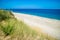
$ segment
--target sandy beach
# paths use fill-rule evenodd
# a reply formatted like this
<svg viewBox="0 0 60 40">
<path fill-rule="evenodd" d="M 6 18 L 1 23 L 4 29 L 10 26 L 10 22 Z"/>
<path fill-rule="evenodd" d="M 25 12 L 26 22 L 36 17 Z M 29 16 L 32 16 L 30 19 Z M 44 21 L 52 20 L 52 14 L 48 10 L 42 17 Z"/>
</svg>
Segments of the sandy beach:
<svg viewBox="0 0 60 40">
<path fill-rule="evenodd" d="M 18 20 L 21 20 L 32 28 L 38 29 L 38 31 L 42 30 L 43 33 L 46 33 L 52 36 L 52 37 L 56 37 L 56 38 L 60 39 L 60 20 L 53 19 L 41 17 L 31 15 L 20 13 L 14 13 L 13 11 L 13 13 Z"/>
</svg>

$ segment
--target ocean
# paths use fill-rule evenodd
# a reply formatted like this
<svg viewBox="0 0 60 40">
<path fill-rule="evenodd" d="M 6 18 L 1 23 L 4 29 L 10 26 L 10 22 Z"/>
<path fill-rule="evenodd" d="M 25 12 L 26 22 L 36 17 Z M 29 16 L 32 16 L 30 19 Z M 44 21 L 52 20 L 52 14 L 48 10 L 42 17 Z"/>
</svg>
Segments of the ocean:
<svg viewBox="0 0 60 40">
<path fill-rule="evenodd" d="M 16 12 L 20 13 L 33 15 L 43 17 L 54 19 L 60 20 L 60 9 L 8 9 L 14 12 Z"/>
</svg>

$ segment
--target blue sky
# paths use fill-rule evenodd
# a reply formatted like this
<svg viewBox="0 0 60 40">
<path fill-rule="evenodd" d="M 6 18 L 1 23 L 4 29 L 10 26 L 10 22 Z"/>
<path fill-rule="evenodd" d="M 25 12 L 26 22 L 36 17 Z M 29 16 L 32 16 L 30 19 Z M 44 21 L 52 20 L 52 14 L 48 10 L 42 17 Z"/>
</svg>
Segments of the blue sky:
<svg viewBox="0 0 60 40">
<path fill-rule="evenodd" d="M 59 0 L 0 0 L 0 8 L 5 8 L 9 9 L 9 8 L 22 9 L 60 9 L 60 4 L 59 6 L 60 2 Z"/>
</svg>

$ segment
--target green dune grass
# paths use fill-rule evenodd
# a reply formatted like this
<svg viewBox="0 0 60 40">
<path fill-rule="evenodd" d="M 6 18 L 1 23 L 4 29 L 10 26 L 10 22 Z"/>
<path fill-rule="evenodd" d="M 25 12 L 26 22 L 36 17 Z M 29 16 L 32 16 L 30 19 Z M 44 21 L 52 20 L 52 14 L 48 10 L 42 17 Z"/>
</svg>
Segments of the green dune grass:
<svg viewBox="0 0 60 40">
<path fill-rule="evenodd" d="M 49 36 L 48 37 L 48 33 L 47 35 L 42 33 L 39 33 L 29 27 L 28 25 L 21 21 L 18 21 L 14 16 L 11 11 L 4 10 L 0 10 L 0 40 L 58 40 L 54 38 L 53 38 Z"/>
</svg>

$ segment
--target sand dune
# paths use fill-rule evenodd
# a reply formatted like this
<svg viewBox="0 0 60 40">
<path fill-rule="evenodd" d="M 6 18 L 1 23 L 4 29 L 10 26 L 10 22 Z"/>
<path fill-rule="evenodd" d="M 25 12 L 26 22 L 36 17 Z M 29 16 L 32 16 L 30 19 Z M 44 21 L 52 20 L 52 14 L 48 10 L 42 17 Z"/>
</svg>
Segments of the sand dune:
<svg viewBox="0 0 60 40">
<path fill-rule="evenodd" d="M 23 21 L 27 24 L 32 28 L 37 28 L 41 29 L 43 33 L 47 33 L 52 36 L 57 38 L 60 39 L 60 20 L 53 19 L 41 17 L 31 15 L 20 13 L 14 13 L 13 11 L 13 13 L 18 20 L 22 20 Z"/>
</svg>

